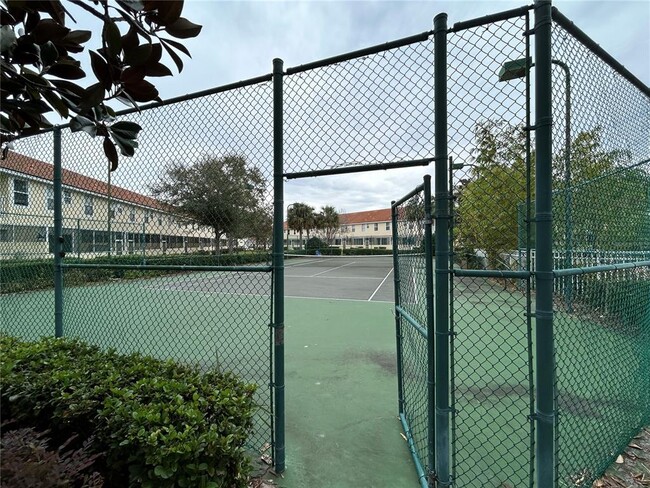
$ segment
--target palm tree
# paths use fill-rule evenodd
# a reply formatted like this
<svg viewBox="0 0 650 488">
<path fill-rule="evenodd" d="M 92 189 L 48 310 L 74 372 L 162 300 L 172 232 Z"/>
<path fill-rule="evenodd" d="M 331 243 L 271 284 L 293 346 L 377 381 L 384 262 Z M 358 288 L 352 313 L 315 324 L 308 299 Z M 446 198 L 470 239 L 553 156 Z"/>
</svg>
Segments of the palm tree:
<svg viewBox="0 0 650 488">
<path fill-rule="evenodd" d="M 298 232 L 301 245 L 302 247 L 302 239 L 303 231 L 307 230 L 307 236 L 309 240 L 309 232 L 314 224 L 314 208 L 305 203 L 297 202 L 290 206 L 287 216 L 287 224 L 289 228 Z"/>
<path fill-rule="evenodd" d="M 317 214 L 316 223 L 316 227 L 323 232 L 327 245 L 330 246 L 333 244 L 335 236 L 340 226 L 340 221 L 339 214 L 333 206 L 323 206 L 321 212 Z"/>
</svg>

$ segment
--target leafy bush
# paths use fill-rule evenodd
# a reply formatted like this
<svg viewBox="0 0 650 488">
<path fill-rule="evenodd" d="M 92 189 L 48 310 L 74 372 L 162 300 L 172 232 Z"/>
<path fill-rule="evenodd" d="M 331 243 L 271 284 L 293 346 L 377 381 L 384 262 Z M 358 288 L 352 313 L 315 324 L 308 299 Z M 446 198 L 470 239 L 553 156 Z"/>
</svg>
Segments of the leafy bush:
<svg viewBox="0 0 650 488">
<path fill-rule="evenodd" d="M 328 247 L 327 243 L 321 239 L 317 237 L 312 237 L 305 243 L 305 254 L 315 254 L 316 251 L 325 251 Z"/>
<path fill-rule="evenodd" d="M 121 355 L 112 350 L 103 352 L 98 348 L 70 339 L 43 339 L 34 343 L 23 342 L 11 337 L 1 336 L 0 343 L 3 352 L 0 361 L 0 399 L 3 418 L 11 417 L 21 424 L 42 430 L 50 429 L 54 439 L 64 439 L 75 433 L 85 438 L 93 436 L 92 452 L 106 452 L 104 476 L 111 486 L 190 487 L 245 487 L 250 462 L 245 453 L 244 444 L 252 427 L 254 386 L 243 383 L 230 373 L 214 371 L 201 372 L 197 368 L 135 354 Z"/>
<path fill-rule="evenodd" d="M 269 258 L 269 254 L 264 252 L 245 252 L 230 254 L 213 255 L 202 252 L 188 254 L 175 254 L 145 257 L 144 261 L 142 255 L 105 256 L 89 259 L 65 258 L 66 263 L 139 265 L 144 264 L 152 265 L 185 266 L 232 266 L 259 263 L 263 263 Z M 11 260 L 3 261 L 0 271 L 0 293 L 11 293 L 53 288 L 54 264 L 53 259 L 39 259 L 37 260 Z M 91 283 L 108 281 L 112 279 L 131 279 L 158 276 L 176 273 L 180 271 L 149 271 L 145 272 L 134 270 L 90 268 L 72 268 L 65 271 L 64 277 L 66 285 L 73 286 Z"/>
<path fill-rule="evenodd" d="M 22 428 L 4 432 L 0 441 L 2 452 L 0 459 L 0 478 L 5 486 L 10 486 L 14 488 L 37 488 L 70 487 L 99 488 L 103 486 L 103 477 L 97 472 L 92 470 L 93 464 L 100 454 L 92 454 L 87 453 L 91 440 L 86 441 L 80 449 L 68 449 L 69 444 L 73 441 L 74 437 L 69 439 L 56 450 L 51 450 L 46 436 L 47 432 L 37 432 L 32 428 Z"/>
</svg>

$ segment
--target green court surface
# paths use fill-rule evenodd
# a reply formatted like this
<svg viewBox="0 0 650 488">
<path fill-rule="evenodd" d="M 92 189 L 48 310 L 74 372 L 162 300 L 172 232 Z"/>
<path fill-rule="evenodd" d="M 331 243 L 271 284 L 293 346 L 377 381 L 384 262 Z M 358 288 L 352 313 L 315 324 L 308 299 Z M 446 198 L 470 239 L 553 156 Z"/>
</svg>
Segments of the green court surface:
<svg viewBox="0 0 650 488">
<path fill-rule="evenodd" d="M 319 265 L 288 268 L 285 331 L 286 386 L 286 473 L 275 482 L 286 488 L 313 487 L 417 487 L 417 477 L 398 421 L 395 331 L 390 270 L 352 265 L 324 267 Z M 220 365 L 260 384 L 261 399 L 268 399 L 269 276 L 190 273 L 146 279 L 129 280 L 65 289 L 65 335 L 77 335 L 96 344 L 165 357 Z M 525 301 L 521 292 L 505 291 L 499 283 L 475 280 L 468 287 L 456 286 L 454 375 L 457 416 L 455 424 L 457 475 L 459 486 L 525 486 L 529 472 L 529 403 Z M 561 466 L 563 472 L 580 472 L 581 456 L 572 455 L 599 445 L 606 420 L 629 416 L 640 400 L 638 391 L 625 391 L 622 386 L 632 384 L 642 364 L 628 364 L 624 370 L 617 363 L 618 354 L 636 358 L 635 338 L 583 318 L 557 313 L 556 346 L 559 354 L 560 450 L 566 463 Z M 54 310 L 52 290 L 0 296 L 2 330 L 29 338 L 52 334 Z M 621 388 L 601 377 L 618 370 Z M 592 345 L 609 344 L 610 354 L 595 354 Z M 425 382 L 426 371 L 419 371 L 409 380 Z M 344 298 L 352 283 L 355 299 Z M 577 383 L 579 390 L 566 389 Z M 478 478 L 491 480 L 476 484 Z"/>
</svg>

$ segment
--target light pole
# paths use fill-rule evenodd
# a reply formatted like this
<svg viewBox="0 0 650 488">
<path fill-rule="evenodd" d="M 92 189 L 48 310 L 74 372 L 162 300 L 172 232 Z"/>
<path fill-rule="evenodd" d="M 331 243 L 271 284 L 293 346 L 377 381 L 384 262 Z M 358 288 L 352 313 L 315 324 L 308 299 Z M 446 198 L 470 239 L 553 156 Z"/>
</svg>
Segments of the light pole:
<svg viewBox="0 0 650 488">
<path fill-rule="evenodd" d="M 565 268 L 572 268 L 572 195 L 570 190 L 571 180 L 571 77 L 569 68 L 566 63 L 559 60 L 552 59 L 551 63 L 561 68 L 565 74 L 565 147 L 564 154 L 565 212 Z M 534 66 L 530 58 L 523 58 L 518 60 L 508 61 L 503 64 L 499 72 L 499 81 L 507 81 L 525 77 L 528 68 Z M 565 277 L 564 288 L 567 311 L 572 312 L 572 288 L 571 277 Z"/>
<path fill-rule="evenodd" d="M 295 205 L 295 203 L 294 203 L 287 205 L 287 251 L 289 251 L 289 242 L 290 236 L 289 217 L 289 209 Z"/>
</svg>

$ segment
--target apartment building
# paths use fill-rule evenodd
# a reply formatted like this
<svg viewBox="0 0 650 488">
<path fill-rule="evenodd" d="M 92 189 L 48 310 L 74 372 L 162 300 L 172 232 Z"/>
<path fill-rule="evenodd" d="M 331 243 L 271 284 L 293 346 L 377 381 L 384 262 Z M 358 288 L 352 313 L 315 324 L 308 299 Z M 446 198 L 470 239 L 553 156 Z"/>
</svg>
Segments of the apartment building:
<svg viewBox="0 0 650 488">
<path fill-rule="evenodd" d="M 392 249 L 391 208 L 380 209 L 340 214 L 340 227 L 334 239 L 333 246 L 347 248 Z M 306 232 L 303 232 L 303 241 L 301 245 L 299 233 L 290 229 L 288 235 L 288 248 L 298 249 L 304 246 L 307 239 Z M 309 235 L 324 237 L 317 231 L 312 231 Z M 284 227 L 286 234 L 287 230 L 287 222 Z M 285 245 L 287 242 L 287 237 L 285 237 Z"/>
<path fill-rule="evenodd" d="M 71 171 L 64 169 L 62 175 L 64 248 L 67 253 L 81 257 L 90 257 L 111 252 L 118 254 L 184 252 L 191 250 L 213 250 L 215 245 L 211 229 L 201 227 L 175 215 L 154 198 Z M 11 151 L 4 160 L 0 160 L 0 258 L 12 258 L 49 257 L 52 249 L 54 198 L 52 165 Z"/>
</svg>

